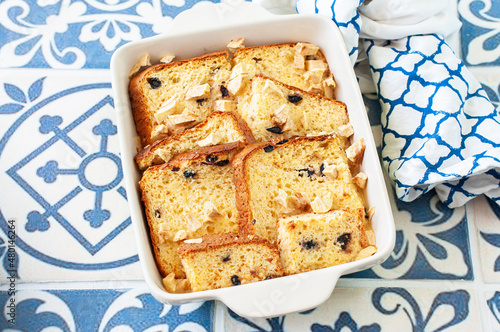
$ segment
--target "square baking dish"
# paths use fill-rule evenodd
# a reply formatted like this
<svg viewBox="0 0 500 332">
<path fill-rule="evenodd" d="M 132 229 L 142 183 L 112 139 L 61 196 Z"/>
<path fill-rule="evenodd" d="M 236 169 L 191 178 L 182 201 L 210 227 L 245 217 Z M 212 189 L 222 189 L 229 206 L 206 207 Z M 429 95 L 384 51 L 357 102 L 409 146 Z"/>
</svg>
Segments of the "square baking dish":
<svg viewBox="0 0 500 332">
<path fill-rule="evenodd" d="M 330 19 L 317 15 L 274 15 L 259 6 L 246 2 L 235 5 L 202 2 L 177 16 L 166 33 L 127 44 L 115 51 L 111 61 L 112 80 L 124 178 L 139 255 L 145 279 L 153 296 L 160 302 L 174 304 L 216 299 L 223 302 L 239 315 L 250 317 L 271 317 L 310 309 L 318 306 L 329 298 L 340 276 L 369 268 L 384 261 L 392 252 L 395 241 L 395 228 L 386 186 L 373 137 L 357 81 L 341 35 L 337 27 Z M 350 120 L 355 130 L 353 141 L 363 137 L 367 145 L 361 170 L 367 174 L 369 179 L 365 193 L 368 207 L 375 206 L 376 210 L 372 223 L 376 237 L 378 250 L 373 256 L 357 261 L 305 273 L 227 288 L 182 294 L 173 294 L 165 291 L 162 284 L 162 277 L 157 269 L 148 231 L 148 225 L 141 205 L 139 183 L 141 175 L 134 161 L 136 150 L 136 132 L 128 94 L 128 72 L 144 53 L 149 53 L 153 63 L 158 63 L 162 56 L 175 54 L 177 60 L 186 59 L 209 52 L 224 50 L 229 41 L 244 36 L 246 46 L 253 46 L 289 42 L 308 42 L 318 45 L 324 53 L 337 83 L 336 97 L 347 105 Z"/>
</svg>

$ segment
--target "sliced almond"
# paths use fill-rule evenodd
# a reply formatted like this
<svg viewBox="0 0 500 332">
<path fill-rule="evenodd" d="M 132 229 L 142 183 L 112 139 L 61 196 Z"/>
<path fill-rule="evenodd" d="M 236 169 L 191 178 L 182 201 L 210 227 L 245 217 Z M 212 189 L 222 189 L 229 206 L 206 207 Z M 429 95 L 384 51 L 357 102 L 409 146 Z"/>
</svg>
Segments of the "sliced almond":
<svg viewBox="0 0 500 332">
<path fill-rule="evenodd" d="M 330 194 L 329 195 L 324 197 L 320 196 L 317 196 L 311 203 L 311 207 L 314 212 L 319 213 L 324 213 L 328 212 L 331 208 L 333 203 L 333 200 Z"/>
<path fill-rule="evenodd" d="M 227 44 L 227 48 L 233 53 L 237 50 L 245 47 L 244 43 L 245 39 L 243 38 L 239 38 L 231 40 L 229 44 Z"/>
<path fill-rule="evenodd" d="M 235 77 L 228 82 L 227 87 L 228 91 L 234 96 L 238 95 L 242 90 L 248 80 L 248 74 L 242 74 Z"/>
<path fill-rule="evenodd" d="M 184 243 L 191 244 L 202 243 L 203 241 L 203 239 L 201 238 L 196 238 L 194 239 L 189 239 L 184 241 Z"/>
<path fill-rule="evenodd" d="M 288 105 L 284 104 L 283 103 L 271 116 L 271 122 L 276 126 L 281 127 L 285 125 L 288 120 L 289 122 L 289 112 Z"/>
<path fill-rule="evenodd" d="M 232 112 L 235 111 L 236 107 L 235 103 L 233 101 L 225 100 L 218 100 L 214 101 L 214 111 L 228 112 Z"/>
<path fill-rule="evenodd" d="M 353 135 L 354 133 L 354 129 L 351 123 L 347 123 L 347 124 L 339 126 L 337 129 L 337 132 L 340 136 L 347 137 L 347 138 Z"/>
<path fill-rule="evenodd" d="M 338 172 L 337 168 L 335 164 L 328 164 L 326 161 L 323 163 L 324 167 L 322 173 L 330 179 L 334 180 L 338 178 Z"/>
<path fill-rule="evenodd" d="M 164 162 L 168 162 L 172 157 L 172 155 L 168 150 L 164 149 L 157 149 L 155 152 L 155 154 L 161 158 Z"/>
<path fill-rule="evenodd" d="M 203 220 L 206 221 L 215 221 L 217 217 L 218 218 L 222 216 L 215 205 L 210 201 L 206 201 L 204 204 L 203 209 Z"/>
<path fill-rule="evenodd" d="M 172 272 L 164 278 L 163 278 L 162 282 L 166 291 L 172 293 L 185 293 L 190 291 L 191 289 L 189 281 L 186 279 L 176 279 L 175 277 L 175 273 Z"/>
<path fill-rule="evenodd" d="M 168 56 L 164 56 L 160 59 L 160 63 L 170 63 L 174 60 L 175 56 L 176 55 L 166 55 Z"/>
<path fill-rule="evenodd" d="M 199 221 L 196 217 L 191 214 L 189 214 L 188 216 L 187 214 L 186 220 L 187 230 L 190 232 L 194 232 L 200 228 L 202 227 L 202 222 Z"/>
<path fill-rule="evenodd" d="M 329 77 L 322 82 L 324 93 L 325 96 L 329 98 L 334 98 L 334 90 L 336 86 L 336 84 L 334 80 L 332 75 L 329 76 L 331 77 Z"/>
<path fill-rule="evenodd" d="M 174 236 L 173 241 L 175 241 L 175 242 L 183 240 L 187 238 L 188 234 L 185 230 L 179 230 Z"/>
<path fill-rule="evenodd" d="M 324 91 L 321 84 L 312 84 L 308 87 L 307 92 L 308 92 L 316 94 L 323 94 L 324 92 Z"/>
<path fill-rule="evenodd" d="M 282 91 L 274 82 L 270 80 L 266 80 L 264 84 L 263 91 L 264 92 L 270 94 L 274 94 L 280 97 L 284 97 L 284 93 Z"/>
<path fill-rule="evenodd" d="M 365 232 L 368 244 L 371 245 L 375 246 L 376 244 L 376 240 L 374 231 L 371 229 L 367 230 Z"/>
<path fill-rule="evenodd" d="M 293 68 L 300 69 L 305 69 L 305 57 L 297 53 L 295 53 L 294 56 L 294 61 L 292 65 Z"/>
<path fill-rule="evenodd" d="M 305 60 L 306 70 L 311 71 L 313 70 L 324 69 L 326 70 L 327 66 L 325 62 L 322 60 Z"/>
<path fill-rule="evenodd" d="M 135 76 L 140 72 L 143 67 L 147 67 L 151 66 L 151 59 L 149 54 L 144 54 L 139 60 L 132 68 L 129 73 L 129 79 L 133 78 Z"/>
<path fill-rule="evenodd" d="M 354 167 L 355 167 L 361 164 L 366 146 L 365 142 L 363 138 L 361 138 L 348 148 L 346 150 L 346 154 L 348 159 L 352 162 L 353 166 Z"/>
<path fill-rule="evenodd" d="M 205 82 L 205 84 L 193 86 L 188 89 L 185 96 L 185 100 L 195 100 L 209 98 L 211 89 L 209 84 Z"/>
<path fill-rule="evenodd" d="M 313 44 L 309 43 L 297 43 L 294 47 L 296 52 L 302 56 L 315 55 L 318 53 L 319 49 L 319 47 Z"/>
<path fill-rule="evenodd" d="M 376 206 L 372 206 L 372 208 L 371 206 L 367 212 L 367 215 L 369 223 L 371 223 L 373 217 L 375 213 L 376 208 L 374 207 Z"/>
<path fill-rule="evenodd" d="M 376 254 L 377 248 L 374 246 L 368 246 L 360 251 L 356 257 L 355 260 L 358 260 L 366 258 L 372 256 L 375 252 Z"/>
<path fill-rule="evenodd" d="M 199 141 L 198 140 L 198 145 L 201 147 L 216 145 L 220 143 L 222 139 L 222 138 L 219 134 L 215 132 L 211 132 L 207 137 Z"/>
<path fill-rule="evenodd" d="M 161 104 L 159 108 L 155 113 L 154 115 L 155 119 L 158 124 L 165 123 L 167 117 L 173 114 L 177 111 L 178 107 L 179 106 L 176 98 L 172 97 Z"/>
<path fill-rule="evenodd" d="M 308 70 L 304 75 L 305 79 L 312 85 L 317 85 L 321 90 L 323 86 L 319 85 L 323 82 L 323 77 L 326 70 L 326 67 L 322 68 L 313 68 L 312 70 Z"/>
<path fill-rule="evenodd" d="M 310 208 L 311 203 L 310 199 L 306 193 L 300 192 L 295 192 L 294 194 L 289 197 L 289 201 L 292 206 L 297 210 L 305 212 Z"/>
<path fill-rule="evenodd" d="M 151 134 L 151 140 L 154 141 L 160 140 L 168 136 L 169 132 L 169 129 L 164 123 L 160 124 L 154 128 Z"/>
<path fill-rule="evenodd" d="M 360 172 L 352 179 L 355 184 L 362 189 L 363 189 L 366 187 L 367 179 L 368 181 L 368 177 L 364 172 Z"/>
</svg>

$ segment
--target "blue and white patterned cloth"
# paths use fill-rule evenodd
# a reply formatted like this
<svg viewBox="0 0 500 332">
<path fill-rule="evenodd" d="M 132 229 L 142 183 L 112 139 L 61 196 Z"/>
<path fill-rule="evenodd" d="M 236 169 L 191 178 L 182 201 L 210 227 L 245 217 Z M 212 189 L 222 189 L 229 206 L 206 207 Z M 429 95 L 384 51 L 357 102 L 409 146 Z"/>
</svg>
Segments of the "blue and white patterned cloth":
<svg viewBox="0 0 500 332">
<path fill-rule="evenodd" d="M 331 18 L 339 25 L 354 64 L 358 56 L 358 37 L 362 38 L 360 46 L 366 51 L 373 79 L 383 111 L 381 121 L 383 134 L 382 163 L 395 185 L 397 196 L 404 201 L 410 201 L 435 188 L 440 199 L 450 208 L 461 206 L 474 197 L 484 194 L 500 205 L 500 117 L 479 83 L 443 39 L 461 27 L 447 0 L 375 0 L 371 1 L 355 0 L 298 0 L 297 9 L 299 13 L 317 13 Z"/>
</svg>

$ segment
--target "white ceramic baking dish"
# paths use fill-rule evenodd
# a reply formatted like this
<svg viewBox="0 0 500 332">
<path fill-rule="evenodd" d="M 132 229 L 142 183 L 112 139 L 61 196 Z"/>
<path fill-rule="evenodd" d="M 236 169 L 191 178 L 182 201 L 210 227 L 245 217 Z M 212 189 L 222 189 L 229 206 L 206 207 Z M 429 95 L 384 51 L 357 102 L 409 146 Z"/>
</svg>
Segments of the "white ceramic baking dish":
<svg viewBox="0 0 500 332">
<path fill-rule="evenodd" d="M 395 239 L 395 227 L 385 184 L 372 134 L 361 95 L 341 34 L 333 22 L 318 15 L 273 15 L 256 5 L 244 2 L 237 5 L 201 3 L 177 16 L 168 31 L 161 35 L 126 44 L 115 52 L 111 61 L 112 81 L 118 125 L 124 178 L 141 262 L 145 279 L 154 297 L 161 302 L 175 304 L 214 299 L 220 300 L 239 315 L 250 317 L 271 317 L 314 308 L 328 299 L 341 275 L 366 269 L 383 262 L 391 253 Z M 376 235 L 378 252 L 374 255 L 365 259 L 315 271 L 249 284 L 214 290 L 183 294 L 172 294 L 165 291 L 162 285 L 162 278 L 156 266 L 148 234 L 147 224 L 141 207 L 139 186 L 140 174 L 134 162 L 136 151 L 136 133 L 128 95 L 128 73 L 137 60 L 145 53 L 150 53 L 153 63 L 157 63 L 162 56 L 169 54 L 176 56 L 176 60 L 189 58 L 208 52 L 223 50 L 229 41 L 244 36 L 246 46 L 251 46 L 287 42 L 309 42 L 320 46 L 326 57 L 338 85 L 336 96 L 347 105 L 351 122 L 355 130 L 354 141 L 363 136 L 367 145 L 362 169 L 369 177 L 366 193 L 367 205 L 377 207 L 372 223 Z"/>
</svg>

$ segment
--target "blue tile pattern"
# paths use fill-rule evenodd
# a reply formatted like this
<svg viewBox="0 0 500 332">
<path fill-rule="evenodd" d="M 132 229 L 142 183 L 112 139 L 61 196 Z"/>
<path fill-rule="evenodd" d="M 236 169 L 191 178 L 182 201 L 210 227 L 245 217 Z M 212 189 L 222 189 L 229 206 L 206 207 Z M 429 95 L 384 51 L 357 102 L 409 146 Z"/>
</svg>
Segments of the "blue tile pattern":
<svg viewBox="0 0 500 332">
<path fill-rule="evenodd" d="M 396 245 L 390 257 L 382 264 L 370 269 L 346 277 L 399 279 L 409 279 L 422 280 L 426 279 L 459 280 L 473 280 L 473 275 L 466 215 L 464 208 L 449 209 L 441 203 L 433 191 L 410 203 L 396 201 L 396 208 L 393 212 L 396 223 Z"/>
<path fill-rule="evenodd" d="M 164 31 L 175 16 L 193 5 L 196 0 L 150 0 L 146 1 L 128 0 L 105 1 L 101 0 L 76 1 L 72 0 L 33 0 L 27 1 L 8 0 L 0 2 L 0 39 L 0 67 L 58 68 L 69 69 L 92 68 L 109 68 L 109 62 L 113 51 L 127 42 L 158 34 Z"/>
<path fill-rule="evenodd" d="M 316 332 L 365 331 L 373 331 L 398 330 L 398 327 L 388 325 L 388 316 L 396 316 L 399 322 L 398 326 L 409 326 L 412 331 L 424 331 L 431 330 L 436 331 L 460 329 L 462 325 L 469 317 L 471 302 L 471 297 L 468 291 L 461 289 L 449 291 L 441 291 L 426 300 L 431 300 L 430 306 L 425 306 L 420 303 L 420 298 L 415 296 L 416 290 L 397 287 L 380 287 L 373 290 L 367 302 L 358 304 L 362 311 L 366 313 L 372 310 L 378 312 L 378 316 L 370 316 L 376 321 L 365 325 L 356 321 L 353 317 L 354 313 L 335 306 L 338 316 L 334 312 L 330 315 L 331 323 L 327 324 L 308 321 L 308 316 L 314 316 L 316 309 L 297 314 L 265 319 L 251 319 L 240 317 L 227 308 L 229 317 L 239 323 L 242 331 L 276 332 L 288 331 L 295 326 L 291 324 L 297 321 L 297 316 L 304 316 L 298 319 L 304 322 L 302 328 Z M 437 312 L 445 313 L 445 319 L 437 318 Z M 359 316 L 360 312 L 356 312 L 356 316 Z"/>
<path fill-rule="evenodd" d="M 115 145 L 112 151 L 108 146 L 109 140 L 117 133 L 112 112 L 113 100 L 109 94 L 111 87 L 109 83 L 86 84 L 46 94 L 42 97 L 46 77 L 40 77 L 25 89 L 12 83 L 4 83 L 6 94 L 12 99 L 0 106 L 1 114 L 20 114 L 18 118 L 0 139 L 0 159 L 7 168 L 6 173 L 27 195 L 23 199 L 31 198 L 39 205 L 36 209 L 25 211 L 25 221 L 18 220 L 18 227 L 24 227 L 23 232 L 18 228 L 17 246 L 34 257 L 47 263 L 69 269 L 86 270 L 108 269 L 129 264 L 138 261 L 137 254 L 108 261 L 97 258 L 95 263 L 92 258 L 131 225 L 129 214 L 120 217 L 121 211 L 127 206 L 125 190 L 121 183 L 123 177 L 120 157 Z M 83 248 L 89 253 L 86 257 L 69 261 L 40 251 L 36 244 L 23 239 L 22 233 L 38 233 L 47 239 L 59 237 L 60 227 Z M 53 110 L 52 104 L 77 102 L 81 93 L 92 93 L 100 90 L 103 96 L 76 118 L 69 120 L 64 112 L 54 115 L 45 114 Z M 38 131 L 28 133 L 40 143 L 32 150 L 27 151 L 16 160 L 2 160 L 2 154 L 13 150 L 20 150 L 10 138 L 18 132 L 24 132 L 35 125 Z M 106 167 L 110 174 L 104 182 L 87 170 L 95 166 Z M 80 196 L 90 194 L 93 198 L 86 207 L 81 206 Z M 0 226 L 7 235 L 7 219 L 0 211 Z M 84 131 L 87 139 L 76 141 L 72 136 Z M 115 198 L 113 205 L 102 203 L 110 195 Z M 112 213 L 116 213 L 118 217 L 112 218 Z M 53 221 L 59 224 L 56 228 Z"/>
<path fill-rule="evenodd" d="M 461 41 L 462 57 L 468 66 L 500 66 L 500 2 L 497 0 L 458 0 L 459 10 L 459 15 L 463 25 L 461 32 Z"/>
<path fill-rule="evenodd" d="M 16 311 L 15 326 L 8 321 L 11 317 L 7 315 L 0 315 L 0 330 L 11 328 L 17 331 L 35 332 L 56 329 L 63 331 L 171 331 L 188 331 L 199 332 L 212 331 L 213 317 L 213 301 L 175 306 L 159 303 L 146 290 L 138 289 L 127 289 L 123 290 L 49 290 L 45 291 L 35 290 L 18 291 L 15 295 Z M 11 296 L 6 292 L 0 292 L 0 305 L 2 309 L 9 303 Z"/>
</svg>

